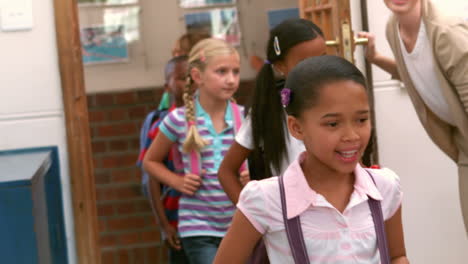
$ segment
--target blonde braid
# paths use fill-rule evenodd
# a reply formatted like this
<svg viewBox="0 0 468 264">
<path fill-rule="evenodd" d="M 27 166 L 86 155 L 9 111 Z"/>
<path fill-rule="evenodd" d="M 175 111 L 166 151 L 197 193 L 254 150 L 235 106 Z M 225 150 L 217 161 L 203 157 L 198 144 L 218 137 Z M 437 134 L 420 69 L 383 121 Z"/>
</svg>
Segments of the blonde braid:
<svg viewBox="0 0 468 264">
<path fill-rule="evenodd" d="M 196 117 L 194 99 L 195 101 L 194 94 L 193 84 L 190 74 L 187 78 L 185 88 L 183 99 L 184 99 L 186 120 L 189 128 L 187 132 L 186 138 L 183 144 L 183 151 L 188 153 L 194 150 L 199 151 L 208 144 L 201 138 L 201 137 L 197 129 L 196 124 L 197 122 Z"/>
<path fill-rule="evenodd" d="M 186 138 L 183 144 L 183 152 L 199 151 L 208 144 L 201 137 L 197 129 L 196 125 L 195 100 L 194 96 L 195 90 L 193 86 L 193 80 L 190 73 L 193 68 L 197 69 L 202 73 L 209 62 L 211 58 L 221 55 L 232 54 L 238 54 L 236 50 L 226 42 L 222 40 L 210 38 L 202 40 L 195 45 L 191 50 L 189 54 L 188 67 L 188 77 L 187 77 L 183 100 L 184 98 L 186 121 L 188 124 L 189 129 L 188 129 Z"/>
</svg>

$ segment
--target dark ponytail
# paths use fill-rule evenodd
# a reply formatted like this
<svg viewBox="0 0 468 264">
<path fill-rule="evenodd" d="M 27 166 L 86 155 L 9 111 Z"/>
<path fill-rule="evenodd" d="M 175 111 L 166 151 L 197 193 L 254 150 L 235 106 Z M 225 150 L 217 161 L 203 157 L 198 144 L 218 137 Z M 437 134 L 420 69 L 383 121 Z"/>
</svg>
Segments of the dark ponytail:
<svg viewBox="0 0 468 264">
<path fill-rule="evenodd" d="M 283 85 L 277 85 L 272 64 L 285 58 L 289 50 L 293 47 L 305 41 L 313 40 L 319 36 L 323 37 L 323 33 L 320 28 L 310 21 L 302 19 L 291 19 L 283 22 L 271 30 L 269 39 L 266 50 L 267 54 L 267 61 L 263 66 L 258 74 L 255 88 L 252 100 L 251 116 L 254 147 L 253 156 L 256 161 L 254 163 L 256 175 L 251 175 L 253 179 L 257 179 L 266 178 L 272 176 L 271 167 L 279 172 L 281 168 L 281 161 L 287 157 L 287 139 L 286 116 L 282 107 L 280 97 L 280 91 Z M 260 166 L 256 165 L 260 162 L 264 163 Z M 261 171 L 256 167 L 262 167 Z"/>
</svg>

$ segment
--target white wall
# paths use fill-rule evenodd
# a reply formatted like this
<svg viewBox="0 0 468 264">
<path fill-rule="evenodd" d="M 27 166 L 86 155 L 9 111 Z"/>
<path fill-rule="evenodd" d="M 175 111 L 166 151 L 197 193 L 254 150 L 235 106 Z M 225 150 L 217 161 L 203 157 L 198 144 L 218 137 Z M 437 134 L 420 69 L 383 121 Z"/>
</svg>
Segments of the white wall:
<svg viewBox="0 0 468 264">
<path fill-rule="evenodd" d="M 6 150 L 47 146 L 58 146 L 60 162 L 67 244 L 70 263 L 75 263 L 76 258 L 73 222 L 73 213 L 71 204 L 65 127 L 60 79 L 58 66 L 53 7 L 53 0 L 32 0 L 33 10 L 34 26 L 32 30 L 19 32 L 0 32 L 0 41 L 1 45 L 0 54 L 0 109 L 0 150 Z M 5 7 L 6 1 L 0 1 L 0 8 Z"/>
<path fill-rule="evenodd" d="M 195 12 L 200 10 L 178 8 L 178 1 L 154 0 L 140 0 L 142 10 L 140 15 L 141 21 L 141 40 L 130 45 L 130 63 L 90 65 L 85 67 L 86 93 L 94 93 L 114 91 L 121 91 L 142 88 L 163 86 L 163 71 L 165 63 L 170 59 L 172 47 L 178 37 L 185 33 L 184 12 Z M 249 56 L 254 55 L 263 56 L 269 31 L 267 23 L 267 10 L 273 9 L 297 7 L 297 0 L 237 0 L 242 38 L 242 43 L 238 49 L 241 55 L 241 80 L 254 79 L 255 75 L 249 64 Z M 102 24 L 102 16 L 96 8 L 80 7 L 80 26 L 84 27 L 92 25 Z"/>
<path fill-rule="evenodd" d="M 429 138 L 420 123 L 405 89 L 400 87 L 399 82 L 390 80 L 390 76 L 374 66 L 373 71 L 377 127 L 378 145 L 381 165 L 392 169 L 398 173 L 404 193 L 403 210 L 403 220 L 407 252 L 411 262 L 432 264 L 445 263 L 466 263 L 468 256 L 468 242 L 463 224 L 459 202 L 458 183 L 458 177 L 455 164 L 436 147 Z M 390 13 L 382 1 L 368 0 L 368 7 L 370 31 L 376 34 L 378 50 L 388 55 L 392 54 L 385 37 L 385 24 Z M 448 6 L 466 6 L 466 0 L 435 0 Z"/>
</svg>

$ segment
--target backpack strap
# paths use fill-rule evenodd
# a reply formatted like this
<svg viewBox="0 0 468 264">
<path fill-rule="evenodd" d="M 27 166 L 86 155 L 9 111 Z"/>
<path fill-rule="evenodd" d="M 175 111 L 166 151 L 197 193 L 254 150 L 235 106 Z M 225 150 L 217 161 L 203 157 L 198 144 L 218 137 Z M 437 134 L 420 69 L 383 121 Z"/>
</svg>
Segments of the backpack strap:
<svg viewBox="0 0 468 264">
<path fill-rule="evenodd" d="M 368 202 L 371 212 L 374 223 L 377 239 L 377 243 L 380 255 L 381 263 L 384 264 L 390 264 L 390 257 L 388 249 L 388 245 L 386 235 L 383 215 L 380 201 L 376 200 L 369 196 Z M 369 175 L 376 186 L 375 178 L 367 169 L 366 171 Z"/>
<path fill-rule="evenodd" d="M 189 160 L 190 172 L 193 174 L 201 176 L 202 167 L 201 156 L 199 151 L 193 150 L 189 152 Z M 193 124 L 194 127 L 195 126 L 197 125 L 197 120 L 193 121 L 195 122 L 187 122 L 187 132 Z M 195 119 L 197 119 L 196 116 Z"/>
<path fill-rule="evenodd" d="M 189 164 L 191 173 L 202 176 L 201 175 L 201 170 L 202 172 L 201 163 L 201 156 L 199 152 L 194 150 L 192 150 L 189 154 Z M 230 102 L 230 104 L 232 112 L 232 117 L 234 125 L 234 134 L 238 133 L 237 132 L 240 128 L 242 124 L 242 117 L 240 111 L 240 110 L 237 104 L 233 102 Z M 246 162 L 243 162 L 241 166 L 240 171 L 242 171 L 247 169 Z M 195 120 L 194 124 L 189 124 L 187 121 L 187 131 L 190 127 L 190 125 L 195 125 L 195 127 L 197 123 Z"/>
<path fill-rule="evenodd" d="M 234 130 L 236 135 L 238 131 L 239 131 L 242 124 L 242 116 L 240 112 L 239 106 L 235 103 L 234 102 L 230 102 L 232 113 L 233 116 L 232 117 L 234 122 Z M 240 172 L 247 170 L 248 170 L 247 163 L 245 160 L 241 165 L 240 170 Z"/>
<path fill-rule="evenodd" d="M 305 244 L 299 216 L 293 218 L 288 220 L 287 217 L 287 209 L 285 193 L 283 175 L 280 175 L 278 179 L 280 189 L 280 193 L 282 209 L 283 219 L 288 240 L 291 250 L 294 261 L 297 264 L 308 264 L 310 263 Z"/>
</svg>

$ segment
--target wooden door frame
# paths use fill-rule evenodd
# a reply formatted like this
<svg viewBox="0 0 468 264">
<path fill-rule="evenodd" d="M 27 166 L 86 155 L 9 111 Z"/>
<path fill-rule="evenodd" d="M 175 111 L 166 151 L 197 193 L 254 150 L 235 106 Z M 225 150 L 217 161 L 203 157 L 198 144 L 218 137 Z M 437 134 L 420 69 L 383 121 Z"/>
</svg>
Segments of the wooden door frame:
<svg viewBox="0 0 468 264">
<path fill-rule="evenodd" d="M 54 0 L 54 8 L 58 57 L 66 125 L 70 181 L 71 185 L 75 238 L 77 257 L 77 263 L 90 264 L 97 264 L 101 263 L 96 202 L 96 191 L 93 170 L 92 156 L 86 94 L 85 89 L 79 28 L 77 4 L 76 0 Z"/>
</svg>

